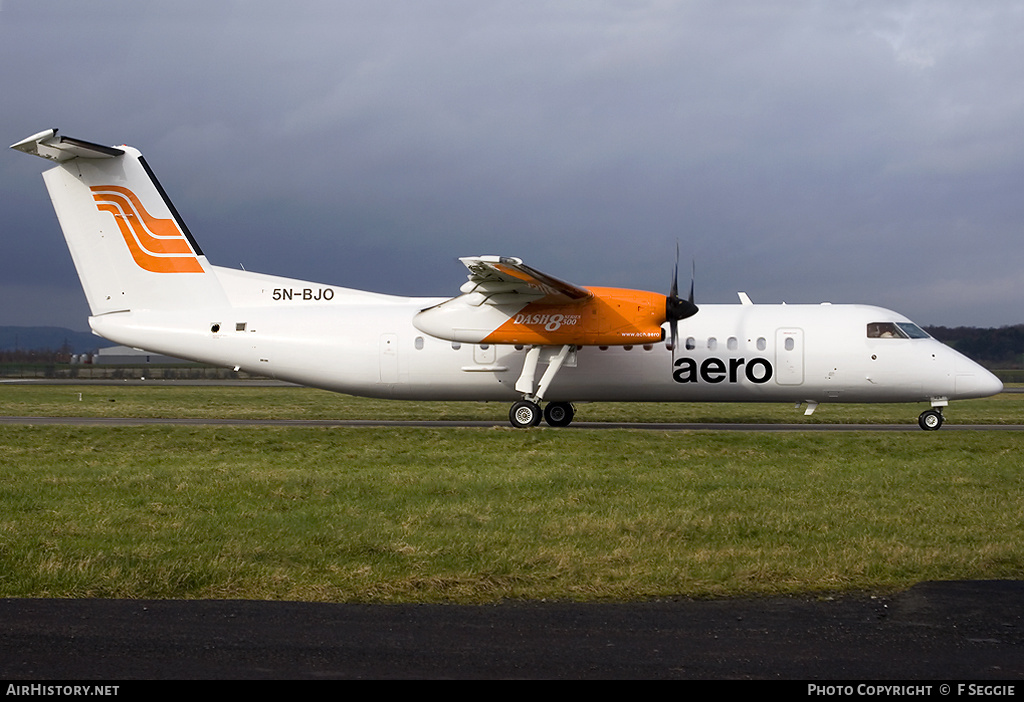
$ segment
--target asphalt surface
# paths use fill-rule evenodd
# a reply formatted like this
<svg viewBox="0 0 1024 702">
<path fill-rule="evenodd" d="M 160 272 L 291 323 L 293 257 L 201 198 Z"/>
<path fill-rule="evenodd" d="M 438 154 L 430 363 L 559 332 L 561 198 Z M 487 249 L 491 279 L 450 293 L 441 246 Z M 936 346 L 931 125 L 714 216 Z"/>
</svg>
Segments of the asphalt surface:
<svg viewBox="0 0 1024 702">
<path fill-rule="evenodd" d="M 824 680 L 1019 680 L 1024 674 L 1024 583 L 1017 581 L 927 582 L 890 596 L 851 595 L 825 599 L 791 598 L 662 601 L 632 604 L 508 603 L 488 606 L 336 604 L 236 601 L 0 600 L 0 678 L 7 680 L 336 679 L 701 679 Z"/>
<path fill-rule="evenodd" d="M 429 428 L 510 427 L 508 421 L 426 420 L 309 420 L 189 418 L 34 417 L 0 416 L 0 425 L 130 426 L 165 425 L 209 426 L 343 427 L 422 427 Z M 762 423 L 701 423 L 575 422 L 559 431 L 578 429 L 629 429 L 667 431 L 692 431 L 696 430 L 739 431 L 847 432 L 852 431 L 885 432 L 921 432 L 917 423 L 897 424 L 784 424 Z M 1005 425 L 987 424 L 959 425 L 946 422 L 939 431 L 971 430 L 976 431 L 1024 431 L 1024 424 Z"/>
</svg>

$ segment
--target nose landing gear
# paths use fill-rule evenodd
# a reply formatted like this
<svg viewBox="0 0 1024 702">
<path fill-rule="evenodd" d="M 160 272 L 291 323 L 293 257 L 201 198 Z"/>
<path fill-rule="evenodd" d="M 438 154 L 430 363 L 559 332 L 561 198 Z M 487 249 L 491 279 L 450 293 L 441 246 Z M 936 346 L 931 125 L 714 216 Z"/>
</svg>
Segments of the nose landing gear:
<svg viewBox="0 0 1024 702">
<path fill-rule="evenodd" d="M 941 410 L 936 408 L 924 411 L 920 414 L 918 422 L 922 430 L 931 431 L 937 430 L 941 427 L 944 420 Z"/>
</svg>

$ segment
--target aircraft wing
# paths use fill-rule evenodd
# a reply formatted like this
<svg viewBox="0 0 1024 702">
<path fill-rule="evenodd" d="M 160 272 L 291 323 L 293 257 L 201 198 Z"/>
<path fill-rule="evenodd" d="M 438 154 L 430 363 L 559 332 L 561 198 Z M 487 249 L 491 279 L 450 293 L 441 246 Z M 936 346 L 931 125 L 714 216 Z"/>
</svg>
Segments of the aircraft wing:
<svg viewBox="0 0 1024 702">
<path fill-rule="evenodd" d="M 474 306 L 485 305 L 507 305 L 520 303 L 539 302 L 546 304 L 564 304 L 583 301 L 593 297 L 593 293 L 589 290 L 558 279 L 527 266 L 519 258 L 491 256 L 476 256 L 459 258 L 469 271 L 468 282 L 461 287 L 464 301 Z"/>
</svg>

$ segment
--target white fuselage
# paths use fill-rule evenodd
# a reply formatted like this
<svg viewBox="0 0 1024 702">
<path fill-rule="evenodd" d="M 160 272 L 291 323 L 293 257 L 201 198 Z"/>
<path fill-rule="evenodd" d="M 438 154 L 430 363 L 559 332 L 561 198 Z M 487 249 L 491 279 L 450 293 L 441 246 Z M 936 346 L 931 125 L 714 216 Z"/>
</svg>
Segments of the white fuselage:
<svg viewBox="0 0 1024 702">
<path fill-rule="evenodd" d="M 879 322 L 909 322 L 905 317 L 884 308 L 859 305 L 708 305 L 680 324 L 679 348 L 673 353 L 668 344 L 579 348 L 560 370 L 545 399 L 555 401 L 933 402 L 990 395 L 1000 391 L 1001 383 L 984 368 L 932 338 L 868 338 L 867 325 Z M 521 396 L 515 389 L 528 349 L 514 346 L 461 344 L 428 336 L 412 325 L 415 314 L 445 298 L 403 298 L 214 267 L 231 304 L 176 311 L 135 310 L 90 317 L 95 332 L 118 343 L 348 394 L 396 399 L 510 401 Z"/>
</svg>

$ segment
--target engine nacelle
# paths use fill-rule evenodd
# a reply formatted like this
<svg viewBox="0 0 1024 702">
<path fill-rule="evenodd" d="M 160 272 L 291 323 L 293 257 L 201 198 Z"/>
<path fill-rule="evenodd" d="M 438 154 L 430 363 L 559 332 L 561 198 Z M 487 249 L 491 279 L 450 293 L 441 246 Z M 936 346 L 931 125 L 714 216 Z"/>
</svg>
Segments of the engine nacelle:
<svg viewBox="0 0 1024 702">
<path fill-rule="evenodd" d="M 587 288 L 593 295 L 587 299 L 552 305 L 539 301 L 514 304 L 482 304 L 464 295 L 423 311 L 416 316 L 413 323 L 420 330 L 440 338 L 467 343 L 542 345 L 610 346 L 656 343 L 664 339 L 663 325 L 666 320 L 666 296 L 657 293 L 617 288 Z"/>
</svg>

